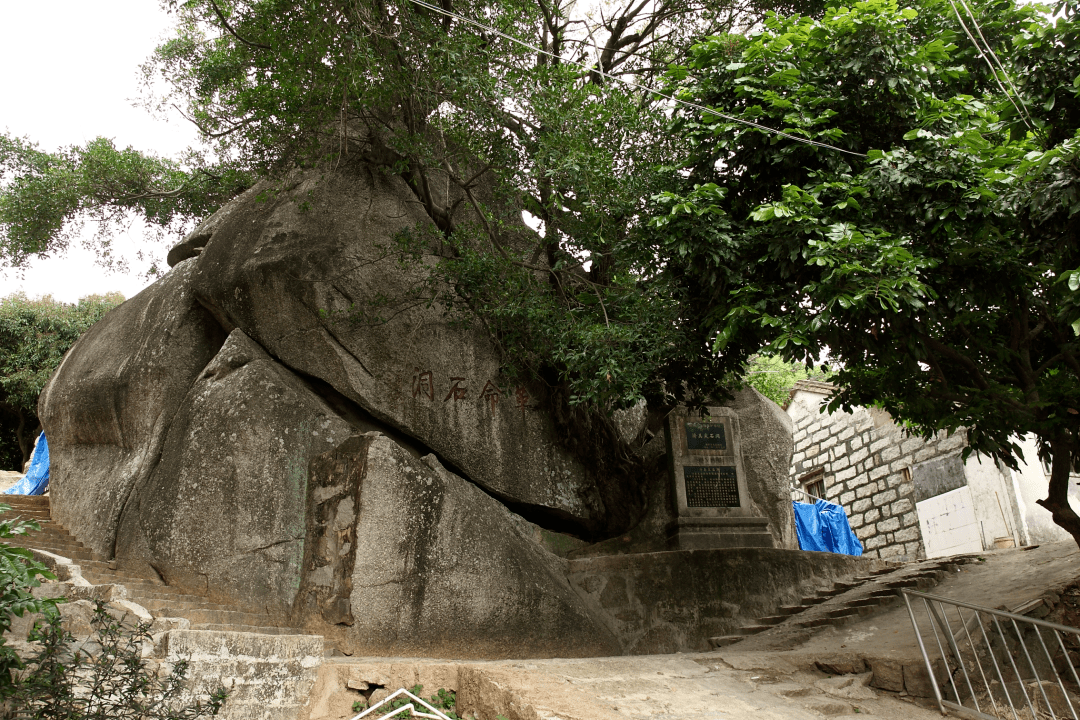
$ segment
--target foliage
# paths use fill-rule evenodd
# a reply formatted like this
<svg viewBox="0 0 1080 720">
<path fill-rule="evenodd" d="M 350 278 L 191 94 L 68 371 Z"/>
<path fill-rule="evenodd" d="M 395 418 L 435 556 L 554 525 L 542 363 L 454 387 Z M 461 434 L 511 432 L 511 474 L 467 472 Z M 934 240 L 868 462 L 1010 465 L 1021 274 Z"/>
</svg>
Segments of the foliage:
<svg viewBox="0 0 1080 720">
<path fill-rule="evenodd" d="M 30 141 L 0 132 L 0 266 L 23 268 L 32 257 L 46 257 L 63 251 L 86 219 L 99 224 L 97 241 L 99 257 L 107 264 L 121 261 L 113 255 L 108 233 L 124 225 L 134 213 L 166 235 L 184 232 L 193 220 L 209 214 L 225 201 L 252 184 L 251 176 L 222 162 L 211 168 L 198 153 L 190 152 L 179 162 L 128 149 L 119 150 L 110 139 L 97 138 L 81 146 L 72 146 L 52 153 L 43 151 Z"/>
<path fill-rule="evenodd" d="M 116 292 L 102 296 L 87 296 L 75 304 L 59 303 L 50 297 L 31 299 L 19 293 L 0 300 L 0 431 L 6 437 L 18 440 L 21 457 L 4 457 L 10 467 L 19 467 L 28 460 L 39 426 L 36 414 L 37 397 L 67 351 L 77 339 L 109 310 L 123 302 L 124 297 Z"/>
<path fill-rule="evenodd" d="M 789 362 L 778 356 L 759 354 L 750 358 L 742 375 L 742 380 L 782 407 L 787 407 L 790 391 L 798 381 L 810 379 L 827 381 L 831 374 L 824 373 L 819 369 L 812 369 L 800 362 Z"/>
<path fill-rule="evenodd" d="M 144 720 L 186 720 L 217 715 L 225 702 L 226 692 L 222 687 L 212 693 L 206 701 L 184 702 L 185 681 L 188 669 L 187 661 L 177 661 L 167 675 L 161 676 L 142 658 L 142 644 L 151 640 L 149 622 L 130 629 L 111 614 L 101 601 L 97 601 L 91 623 L 94 634 L 85 642 L 78 642 L 62 626 L 58 616 L 53 615 L 37 626 L 29 638 L 38 648 L 26 661 L 9 696 L 10 717 L 19 718 L 46 718 L 58 720 L 89 720 L 93 718 Z"/>
<path fill-rule="evenodd" d="M 669 0 L 584 7 L 572 0 L 463 0 L 432 5 L 420 0 L 334 0 L 317 4 L 290 0 L 166 0 L 178 25 L 144 68 L 148 88 L 167 87 L 165 95 L 146 99 L 152 110 L 178 109 L 199 128 L 214 164 L 193 153 L 181 165 L 98 143 L 48 156 L 9 138 L 8 184 L 0 195 L 0 234 L 7 237 L 0 254 L 10 262 L 61 246 L 67 222 L 76 215 L 136 210 L 159 226 L 201 216 L 259 176 L 283 182 L 293 167 L 318 165 L 332 170 L 360 159 L 405 182 L 427 214 L 443 260 L 432 279 L 452 289 L 445 303 L 461 319 L 481 323 L 504 348 L 510 373 L 542 378 L 560 403 L 606 410 L 648 397 L 661 403 L 680 398 L 686 386 L 714 386 L 722 374 L 694 311 L 665 282 L 655 282 L 657 259 L 629 243 L 649 197 L 668 186 L 666 174 L 656 171 L 673 150 L 664 101 L 645 89 L 662 83 L 663 69 L 692 41 L 760 18 L 776 1 Z M 820 2 L 782 2 L 821 13 Z M 536 221 L 539 233 L 522 225 L 523 208 Z M 41 211 L 47 190 L 55 186 L 54 207 Z M 631 78 L 637 87 L 623 86 L 613 78 Z"/>
<path fill-rule="evenodd" d="M 1080 543 L 1080 523 L 1064 497 L 1070 462 L 1080 456 L 1080 348 L 1075 330 L 1080 329 L 1080 134 L 1080 20 L 1074 0 L 1059 6 L 1056 20 L 1039 8 L 995 0 L 975 6 L 962 27 L 951 3 L 926 0 L 904 9 L 891 0 L 869 0 L 828 10 L 821 19 L 771 16 L 762 29 L 745 39 L 713 38 L 694 46 L 687 63 L 670 71 L 671 91 L 733 117 L 838 148 L 800 144 L 706 111 L 678 112 L 672 128 L 686 140 L 680 190 L 656 195 L 650 247 L 679 263 L 669 270 L 699 284 L 691 297 L 710 306 L 706 321 L 718 352 L 733 346 L 765 347 L 787 359 L 813 361 L 825 347 L 840 366 L 834 380 L 842 387 L 829 407 L 878 404 L 924 433 L 966 426 L 971 450 L 1016 463 L 1016 433 L 1034 433 L 1055 464 L 1049 500 L 1041 501 Z M 997 79 L 965 30 L 987 41 L 1002 64 Z"/>
<path fill-rule="evenodd" d="M 41 531 L 38 522 L 1 519 L 0 524 L 0 700 L 13 692 L 13 673 L 24 666 L 11 646 L 7 644 L 5 635 L 11 628 L 13 617 L 22 617 L 27 613 L 46 613 L 54 617 L 56 601 L 51 599 L 38 599 L 33 596 L 32 590 L 40 585 L 40 578 L 54 580 L 55 576 L 27 550 L 10 544 L 10 540 L 26 535 L 32 531 Z M 0 517 L 11 511 L 11 506 L 0 503 Z"/>
</svg>

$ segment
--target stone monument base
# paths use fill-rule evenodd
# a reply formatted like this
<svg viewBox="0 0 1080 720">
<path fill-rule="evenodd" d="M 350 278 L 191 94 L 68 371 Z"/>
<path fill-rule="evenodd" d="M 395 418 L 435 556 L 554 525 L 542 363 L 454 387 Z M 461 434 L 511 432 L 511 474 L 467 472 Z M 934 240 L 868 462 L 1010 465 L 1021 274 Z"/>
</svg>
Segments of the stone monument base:
<svg viewBox="0 0 1080 720">
<path fill-rule="evenodd" d="M 680 516 L 669 525 L 667 535 L 669 550 L 693 550 L 735 548 L 773 548 L 774 540 L 768 528 L 768 519 L 763 517 L 704 517 Z"/>
</svg>

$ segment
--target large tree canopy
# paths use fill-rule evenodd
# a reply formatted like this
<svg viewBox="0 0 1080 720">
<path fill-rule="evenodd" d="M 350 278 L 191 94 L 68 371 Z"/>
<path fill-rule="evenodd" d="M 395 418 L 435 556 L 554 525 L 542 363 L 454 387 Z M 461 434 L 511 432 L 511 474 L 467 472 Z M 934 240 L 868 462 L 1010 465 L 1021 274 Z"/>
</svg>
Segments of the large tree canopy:
<svg viewBox="0 0 1080 720">
<path fill-rule="evenodd" d="M 1080 218 L 1080 21 L 1075 0 L 1052 10 L 999 0 L 868 1 L 826 9 L 819 3 L 741 5 L 695 0 L 659 0 L 584 11 L 571 0 L 328 0 L 191 0 L 170 3 L 178 29 L 145 66 L 148 81 L 164 80 L 170 91 L 152 102 L 179 110 L 199 127 L 212 153 L 173 163 L 98 143 L 52 155 L 9 137 L 0 156 L 0 229 L 7 263 L 52 250 L 71 217 L 131 208 L 162 224 L 198 217 L 259 177 L 279 176 L 297 166 L 363 160 L 403 179 L 425 210 L 444 257 L 431 276 L 451 309 L 485 325 L 503 349 L 508 371 L 544 377 L 567 405 L 602 411 L 644 398 L 659 407 L 684 398 L 688 387 L 711 389 L 759 348 L 811 363 L 826 350 L 839 364 L 837 405 L 879 404 L 921 431 L 967 427 L 972 449 L 1013 462 L 1015 433 L 1034 432 L 1055 463 L 1047 506 L 1080 543 L 1080 521 L 1066 503 L 1068 470 L 1080 457 L 1080 262 L 1076 235 Z M 522 208 L 538 220 L 538 234 L 523 230 Z M 761 22 L 745 35 L 732 34 L 739 19 Z"/>
<path fill-rule="evenodd" d="M 143 67 L 149 86 L 169 89 L 147 102 L 161 109 L 175 108 L 198 126 L 211 152 L 172 162 L 99 142 L 50 155 L 19 139 L 6 138 L 0 158 L 0 256 L 14 265 L 63 245 L 64 231 L 78 215 L 109 219 L 117 210 L 134 211 L 160 226 L 177 226 L 203 215 L 259 177 L 281 176 L 296 166 L 362 159 L 404 179 L 426 211 L 446 257 L 432 282 L 455 288 L 451 309 L 483 322 L 505 351 L 508 371 L 542 376 L 567 404 L 609 407 L 682 390 L 684 380 L 713 385 L 723 374 L 692 309 L 652 271 L 653 258 L 629 243 L 650 197 L 670 185 L 664 167 L 677 142 L 666 130 L 668 101 L 645 88 L 661 86 L 666 68 L 693 42 L 760 18 L 778 3 L 759 0 L 663 0 L 581 6 L 573 0 L 469 0 L 431 4 L 423 0 L 335 0 L 313 3 L 290 0 L 189 0 L 165 2 L 177 19 L 176 32 Z M 541 232 L 530 234 L 522 224 L 522 209 L 534 216 Z"/>
<path fill-rule="evenodd" d="M 826 350 L 839 366 L 832 407 L 877 404 L 923 433 L 966 426 L 971 449 L 1014 464 L 1017 433 L 1034 433 L 1054 463 L 1049 499 L 1041 502 L 1080 543 L 1080 520 L 1067 504 L 1068 471 L 1080 457 L 1080 140 L 1080 21 L 1074 1 L 1061 6 L 1054 21 L 1041 8 L 928 0 L 904 9 L 891 0 L 869 0 L 827 11 L 823 18 L 774 17 L 749 38 L 714 38 L 695 46 L 687 63 L 671 72 L 673 87 L 682 97 L 737 117 L 840 147 L 847 152 L 790 142 L 701 110 L 679 112 L 674 128 L 689 142 L 680 191 L 658 195 L 652 244 L 695 299 L 711 307 L 707 319 L 718 353 L 733 345 L 767 346 L 791 359 L 815 360 Z"/>
</svg>

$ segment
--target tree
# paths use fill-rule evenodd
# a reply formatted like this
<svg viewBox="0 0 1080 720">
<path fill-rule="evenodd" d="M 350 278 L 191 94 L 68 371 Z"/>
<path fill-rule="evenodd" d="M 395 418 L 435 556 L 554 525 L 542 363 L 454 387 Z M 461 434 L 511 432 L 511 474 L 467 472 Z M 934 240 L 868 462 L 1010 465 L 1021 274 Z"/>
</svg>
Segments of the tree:
<svg viewBox="0 0 1080 720">
<path fill-rule="evenodd" d="M 17 448 L 3 459 L 9 467 L 21 467 L 30 457 L 35 437 L 40 431 L 36 410 L 38 396 L 67 351 L 77 339 L 109 310 L 123 302 L 124 298 L 118 292 L 101 296 L 87 296 L 75 304 L 58 303 L 49 296 L 33 300 L 20 293 L 0 300 L 0 430 L 6 440 L 15 440 Z"/>
<path fill-rule="evenodd" d="M 582 8 L 573 0 L 466 0 L 433 4 L 420 0 L 336 0 L 315 4 L 292 0 L 166 1 L 178 21 L 175 33 L 144 67 L 149 87 L 162 80 L 170 91 L 147 101 L 155 109 L 175 108 L 196 124 L 212 153 L 172 164 L 100 141 L 54 154 L 41 153 L 28 142 L 7 139 L 6 184 L 0 192 L 0 230 L 8 243 L 0 255 L 13 262 L 58 248 L 73 218 L 86 213 L 108 221 L 119 210 L 138 212 L 161 227 L 198 218 L 258 178 L 284 178 L 290 169 L 321 164 L 329 169 L 359 158 L 405 180 L 432 223 L 418 238 L 444 255 L 431 282 L 455 289 L 446 304 L 461 317 L 484 325 L 503 349 L 508 373 L 541 377 L 570 415 L 579 407 L 606 411 L 646 396 L 663 404 L 682 397 L 684 387 L 714 385 L 740 360 L 712 356 L 695 313 L 654 270 L 654 258 L 630 243 L 649 197 L 669 186 L 660 168 L 673 150 L 666 124 L 667 101 L 646 89 L 660 85 L 665 67 L 696 39 L 728 31 L 738 22 L 751 23 L 777 4 L 764 0 L 664 0 Z M 530 232 L 521 222 L 523 208 L 537 220 L 541 232 Z M 42 202 L 52 187 L 61 188 L 52 204 Z"/>
<path fill-rule="evenodd" d="M 665 269 L 693 300 L 710 306 L 706 321 L 718 352 L 736 345 L 767 348 L 790 360 L 814 360 L 825 347 L 839 367 L 834 380 L 841 388 L 829 408 L 878 404 L 922 434 L 967 427 L 969 448 L 1016 466 L 1016 434 L 1035 433 L 1043 456 L 1053 460 L 1048 499 L 1039 501 L 1080 544 L 1080 519 L 1067 503 L 1069 469 L 1080 457 L 1080 133 L 1080 21 L 1075 0 L 1059 5 L 1053 20 L 1043 8 L 996 0 L 978 5 L 926 0 L 904 9 L 891 0 L 869 0 L 828 10 L 821 19 L 773 16 L 750 38 L 715 37 L 693 47 L 688 62 L 670 72 L 671 89 L 683 98 L 725 114 L 696 109 L 677 112 L 673 130 L 686 139 L 678 191 L 656 195 L 650 248 L 673 262 Z M 759 126 L 783 130 L 788 138 L 760 130 Z"/>
<path fill-rule="evenodd" d="M 773 355 L 758 354 L 751 357 L 742 375 L 742 381 L 754 388 L 774 402 L 783 407 L 788 404 L 790 391 L 798 381 L 812 379 L 826 382 L 830 376 L 819 369 L 808 368 L 804 363 L 784 361 L 781 357 Z"/>
</svg>

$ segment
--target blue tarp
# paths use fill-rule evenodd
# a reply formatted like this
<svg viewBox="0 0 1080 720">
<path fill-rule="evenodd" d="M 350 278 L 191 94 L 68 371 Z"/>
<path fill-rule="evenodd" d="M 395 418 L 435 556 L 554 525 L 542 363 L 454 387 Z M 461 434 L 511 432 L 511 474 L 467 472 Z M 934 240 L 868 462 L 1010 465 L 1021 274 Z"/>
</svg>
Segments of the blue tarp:
<svg viewBox="0 0 1080 720">
<path fill-rule="evenodd" d="M 49 480 L 49 454 L 45 435 L 41 432 L 35 446 L 27 473 L 11 488 L 7 490 L 2 494 L 21 495 L 43 495 L 48 486 Z"/>
<path fill-rule="evenodd" d="M 863 551 L 861 543 L 850 527 L 847 516 L 841 506 L 818 499 L 813 505 L 793 501 L 798 541 L 802 550 L 838 553 L 856 556 L 862 555 Z"/>
</svg>

